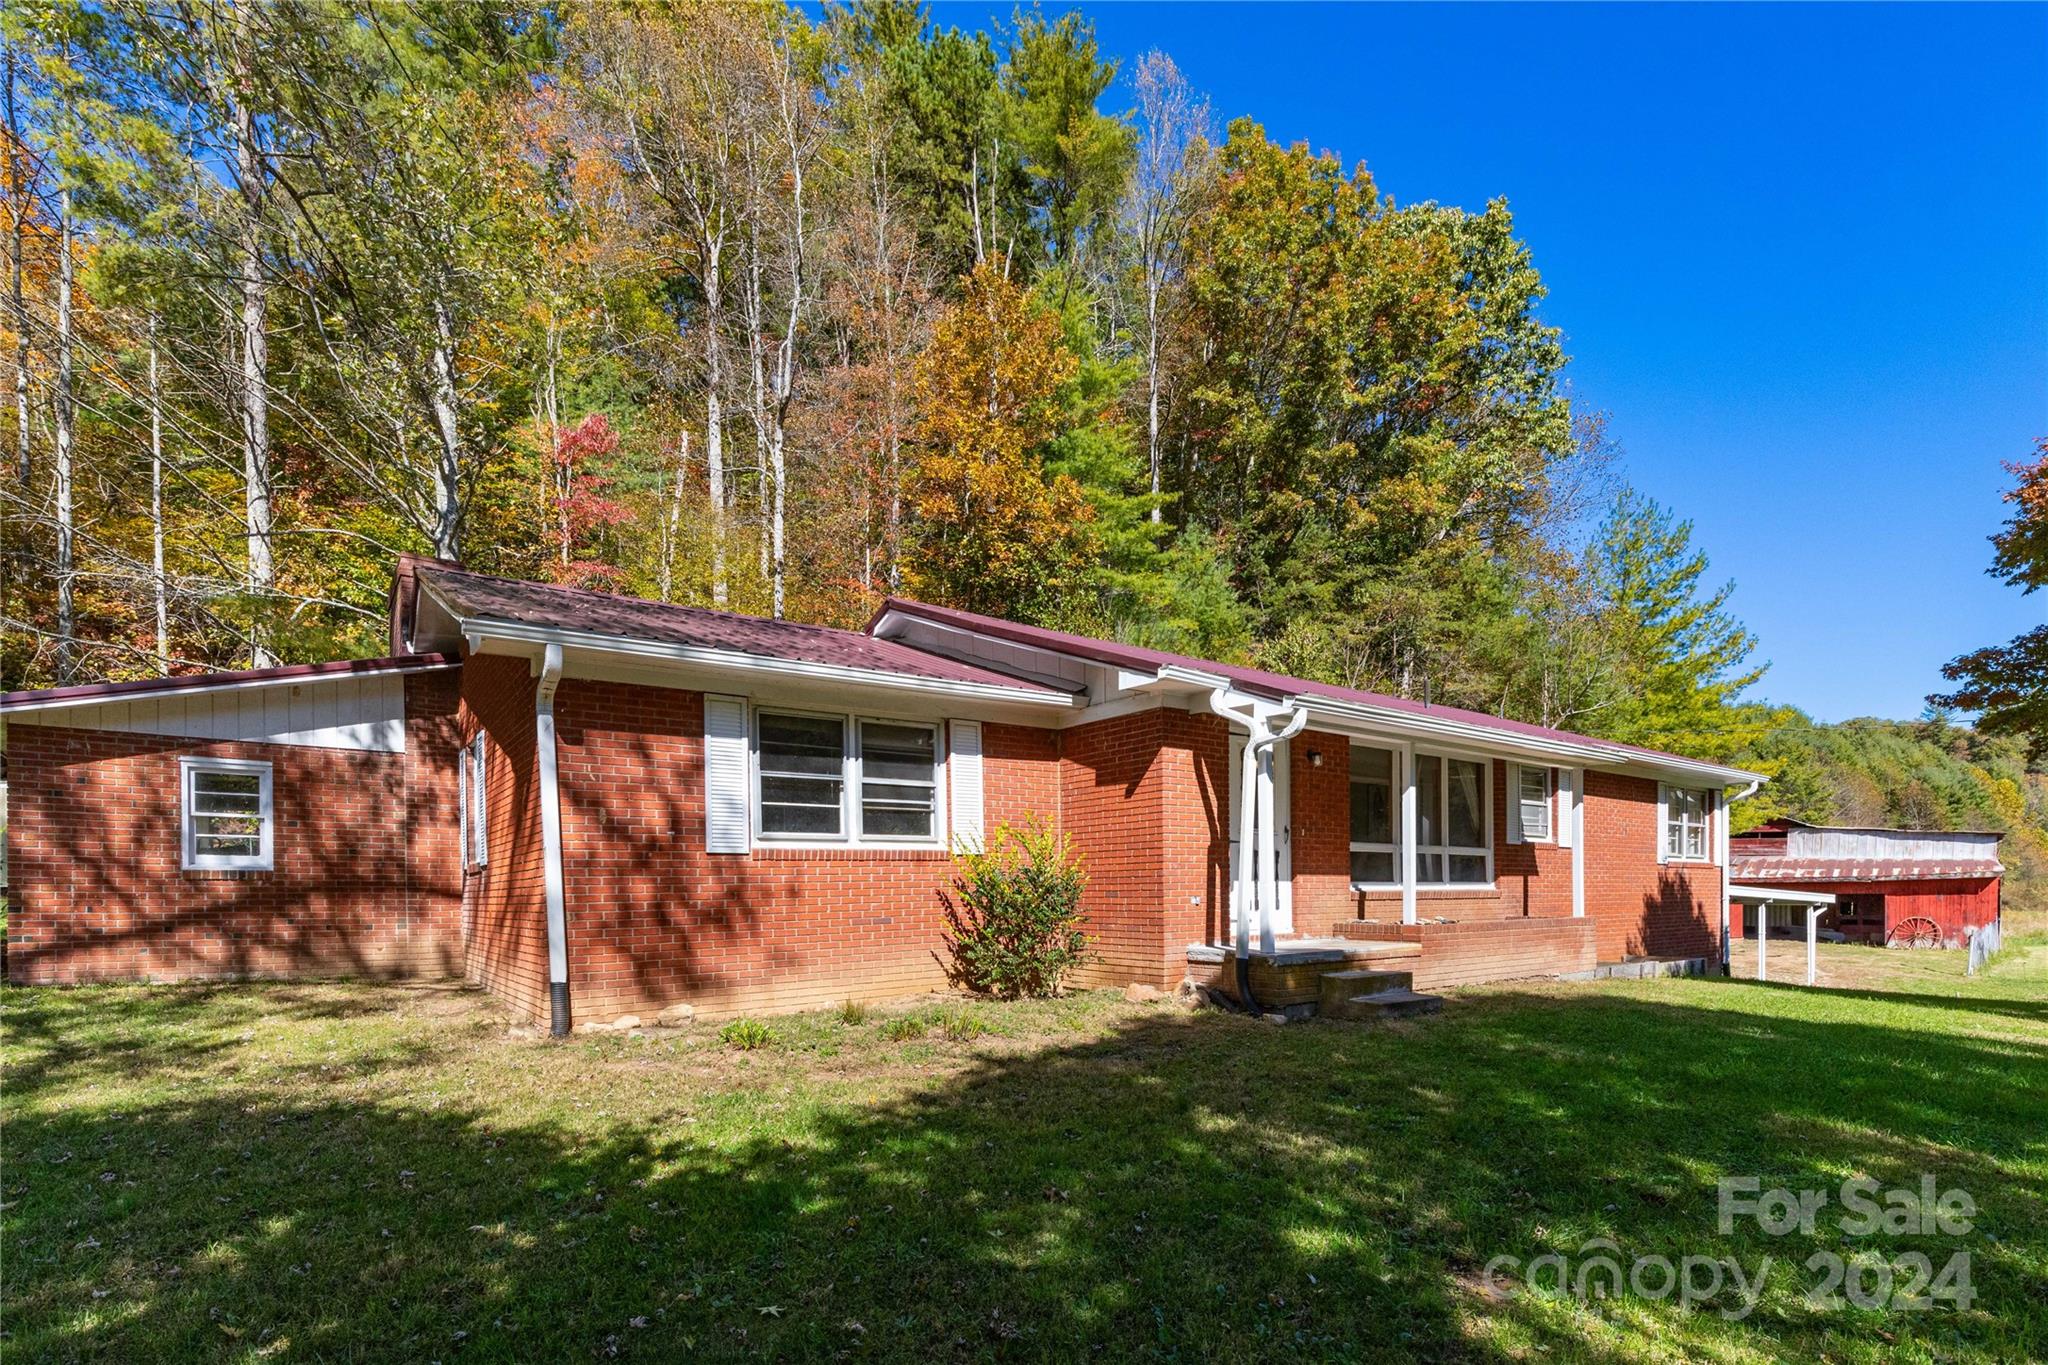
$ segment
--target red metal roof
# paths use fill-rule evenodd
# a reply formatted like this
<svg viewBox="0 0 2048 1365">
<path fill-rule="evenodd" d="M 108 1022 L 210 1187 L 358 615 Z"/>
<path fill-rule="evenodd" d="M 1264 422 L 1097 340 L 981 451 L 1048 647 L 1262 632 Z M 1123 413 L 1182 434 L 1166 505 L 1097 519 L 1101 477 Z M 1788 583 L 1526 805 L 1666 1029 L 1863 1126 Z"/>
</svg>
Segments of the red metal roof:
<svg viewBox="0 0 2048 1365">
<path fill-rule="evenodd" d="M 1995 861 L 1887 859 L 1790 858 L 1779 856 L 1745 858 L 1731 855 L 1729 880 L 1747 884 L 1768 886 L 1783 883 L 1817 883 L 1958 880 L 1980 880 L 2001 875 L 2004 867 Z"/>
<path fill-rule="evenodd" d="M 423 562 L 415 568 L 416 577 L 460 617 L 721 650 L 767 658 L 998 687 L 1053 696 L 1068 695 L 1060 688 L 859 632 L 621 596 L 578 588 L 498 578 Z"/>
<path fill-rule="evenodd" d="M 434 653 L 399 655 L 367 660 L 345 660 L 218 672 L 9 692 L 0 696 L 0 710 L 49 705 L 119 700 L 140 696 L 266 682 L 394 672 L 411 672 L 455 666 L 460 661 L 452 655 Z"/>
<path fill-rule="evenodd" d="M 1000 639 L 1111 665 L 1151 672 L 1165 666 L 1176 666 L 1222 676 L 1243 689 L 1276 698 L 1304 695 L 1358 703 L 1422 716 L 1445 718 L 1540 740 L 1599 744 L 1640 756 L 1643 760 L 1697 764 L 1699 760 L 1473 711 L 1323 683 L 1260 670 L 1015 623 L 978 614 L 890 596 L 870 621 L 867 628 L 872 632 L 890 610 Z"/>
</svg>

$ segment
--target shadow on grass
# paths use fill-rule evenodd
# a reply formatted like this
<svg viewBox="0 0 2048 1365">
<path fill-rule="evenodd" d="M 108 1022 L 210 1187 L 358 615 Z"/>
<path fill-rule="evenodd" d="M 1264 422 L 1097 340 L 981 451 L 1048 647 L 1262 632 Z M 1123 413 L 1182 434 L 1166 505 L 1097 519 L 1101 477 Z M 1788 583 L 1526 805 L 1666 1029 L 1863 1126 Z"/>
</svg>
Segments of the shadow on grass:
<svg viewBox="0 0 2048 1365">
<path fill-rule="evenodd" d="M 450 1104 L 425 1079 L 369 1100 L 236 1089 L 115 1116 L 58 1109 L 9 1123 L 5 1260 L 11 1358 L 191 1358 L 266 1352 L 293 1359 L 871 1358 L 1495 1359 L 1533 1349 L 1593 1361 L 1710 1354 L 1722 1335 L 1773 1354 L 1878 1359 L 1919 1339 L 1953 1358 L 2026 1359 L 2048 1351 L 2048 1167 L 2040 1118 L 2048 1108 L 2048 1049 L 1852 1022 L 1750 1015 L 1677 988 L 1656 998 L 1503 992 L 1466 998 L 1426 1026 L 1276 1028 L 1213 1015 L 1148 1014 L 1070 1047 L 976 1058 L 963 1072 L 896 1102 L 816 1105 L 797 1087 L 765 1094 L 692 1082 L 645 1061 L 605 1075 L 599 1054 L 504 1042 L 466 1064 L 507 1069 L 584 1056 L 562 1110 L 538 1117 L 483 1090 Z M 1529 1297 L 1489 1304 L 1466 1290 L 1494 1254 L 1570 1253 L 1600 1235 L 1634 1254 L 1776 1256 L 1791 1264 L 1835 1240 L 1715 1235 L 1715 1178 L 1725 1173 L 1829 1191 L 1854 1170 L 1905 1186 L 1927 1171 L 1976 1195 L 1989 1239 L 1971 1242 L 1982 1309 L 1963 1315 L 1814 1314 L 1784 1291 L 1739 1325 L 1661 1305 L 1610 1320 Z M 591 1114 L 627 1085 L 648 1101 L 629 1122 Z"/>
</svg>

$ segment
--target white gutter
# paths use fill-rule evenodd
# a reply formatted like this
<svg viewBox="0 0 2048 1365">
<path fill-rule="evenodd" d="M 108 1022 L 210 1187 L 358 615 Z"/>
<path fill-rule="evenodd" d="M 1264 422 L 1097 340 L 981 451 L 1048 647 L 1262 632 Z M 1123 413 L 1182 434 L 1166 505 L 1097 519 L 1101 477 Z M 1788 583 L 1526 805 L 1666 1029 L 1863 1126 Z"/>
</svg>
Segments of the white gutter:
<svg viewBox="0 0 2048 1365">
<path fill-rule="evenodd" d="M 558 1038 L 570 1032 L 564 878 L 554 702 L 563 667 L 562 646 L 550 642 L 544 649 L 535 700 L 537 761 L 543 845 L 544 887 L 549 969 L 550 1033 Z"/>
</svg>

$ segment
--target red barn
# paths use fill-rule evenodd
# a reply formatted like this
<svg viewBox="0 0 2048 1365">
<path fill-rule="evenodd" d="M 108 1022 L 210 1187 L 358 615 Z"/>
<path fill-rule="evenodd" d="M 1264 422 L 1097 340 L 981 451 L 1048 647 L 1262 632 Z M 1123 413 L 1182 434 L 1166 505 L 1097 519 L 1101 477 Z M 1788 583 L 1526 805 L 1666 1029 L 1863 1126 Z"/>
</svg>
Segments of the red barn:
<svg viewBox="0 0 2048 1365">
<path fill-rule="evenodd" d="M 1999 833 L 1986 831 L 1930 831 L 1818 826 L 1783 817 L 1730 839 L 1730 881 L 1744 885 L 1833 893 L 1838 901 L 1822 916 L 1821 927 L 1857 942 L 1962 946 L 1970 933 L 1999 919 L 2002 866 L 1998 858 Z M 1732 908 L 1731 934 L 1743 936 L 1740 906 Z"/>
</svg>

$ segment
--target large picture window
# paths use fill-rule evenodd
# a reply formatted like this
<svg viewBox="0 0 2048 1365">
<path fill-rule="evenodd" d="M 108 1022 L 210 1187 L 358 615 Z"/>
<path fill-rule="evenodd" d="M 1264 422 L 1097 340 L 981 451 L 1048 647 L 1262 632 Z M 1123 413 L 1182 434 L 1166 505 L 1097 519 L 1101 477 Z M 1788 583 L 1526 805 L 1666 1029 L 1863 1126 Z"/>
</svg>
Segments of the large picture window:
<svg viewBox="0 0 2048 1365">
<path fill-rule="evenodd" d="M 1707 826 L 1708 794 L 1704 789 L 1670 788 L 1666 790 L 1666 812 L 1664 836 L 1666 858 L 1680 860 L 1704 860 L 1707 856 Z"/>
<path fill-rule="evenodd" d="M 756 830 L 763 839 L 829 842 L 936 842 L 940 836 L 939 732 L 937 725 L 842 716 L 759 712 L 756 749 Z"/>
<path fill-rule="evenodd" d="M 191 870 L 271 870 L 273 862 L 272 768 L 268 762 L 215 759 L 186 758 L 181 761 L 181 866 Z"/>
<path fill-rule="evenodd" d="M 1487 765 L 1482 761 L 1419 753 L 1414 756 L 1417 797 L 1417 880 L 1424 885 L 1484 885 L 1490 881 L 1489 805 Z"/>
<path fill-rule="evenodd" d="M 1357 885 L 1393 885 L 1399 882 L 1398 822 L 1396 792 L 1397 757 L 1394 752 L 1353 743 L 1350 748 L 1350 880 Z"/>
</svg>

